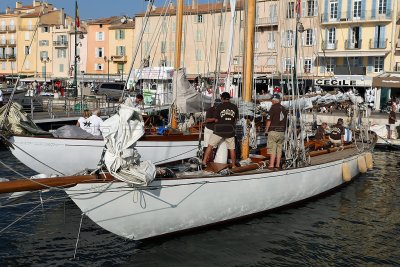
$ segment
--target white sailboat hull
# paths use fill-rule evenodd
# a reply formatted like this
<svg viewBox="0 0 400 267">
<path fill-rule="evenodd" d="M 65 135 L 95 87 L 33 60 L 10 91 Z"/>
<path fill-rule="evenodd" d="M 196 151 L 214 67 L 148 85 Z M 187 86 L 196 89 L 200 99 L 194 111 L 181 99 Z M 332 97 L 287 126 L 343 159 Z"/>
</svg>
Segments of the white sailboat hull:
<svg viewBox="0 0 400 267">
<path fill-rule="evenodd" d="M 342 166 L 344 162 L 348 163 L 352 177 L 359 174 L 357 162 L 358 156 L 352 156 L 347 158 L 324 164 L 297 169 L 220 177 L 207 177 L 192 179 L 155 180 L 150 187 L 136 190 L 121 182 L 106 184 L 80 184 L 66 191 L 70 197 L 86 215 L 101 227 L 113 233 L 126 238 L 138 240 L 162 235 L 212 224 L 221 222 L 268 210 L 309 198 L 334 188 L 344 183 L 342 177 Z"/>
<path fill-rule="evenodd" d="M 21 162 L 30 168 L 37 172 L 49 175 L 53 174 L 66 176 L 75 174 L 86 169 L 95 169 L 99 163 L 104 146 L 103 140 L 49 138 L 37 137 L 13 136 L 9 141 L 15 146 L 11 150 L 12 154 Z M 137 143 L 136 148 L 142 157 L 142 160 L 150 160 L 156 164 L 161 164 L 184 159 L 195 157 L 198 149 L 198 141 L 139 141 Z"/>
</svg>

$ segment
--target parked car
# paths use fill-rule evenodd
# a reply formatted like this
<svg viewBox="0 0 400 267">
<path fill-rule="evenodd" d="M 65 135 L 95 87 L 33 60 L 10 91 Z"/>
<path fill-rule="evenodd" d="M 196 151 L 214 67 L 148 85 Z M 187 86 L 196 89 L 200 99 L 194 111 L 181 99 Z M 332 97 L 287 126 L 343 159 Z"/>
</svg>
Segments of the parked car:
<svg viewBox="0 0 400 267">
<path fill-rule="evenodd" d="M 98 95 L 104 95 L 110 100 L 118 100 L 122 95 L 122 94 L 124 87 L 124 83 L 112 82 L 106 82 L 101 84 L 95 89 L 95 93 Z"/>
</svg>

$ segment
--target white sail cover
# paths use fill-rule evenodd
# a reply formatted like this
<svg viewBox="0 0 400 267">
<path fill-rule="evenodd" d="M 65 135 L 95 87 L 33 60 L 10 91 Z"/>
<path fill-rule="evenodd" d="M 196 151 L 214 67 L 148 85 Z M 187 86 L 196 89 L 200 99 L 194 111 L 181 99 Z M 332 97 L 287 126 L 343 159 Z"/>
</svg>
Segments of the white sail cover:
<svg viewBox="0 0 400 267">
<path fill-rule="evenodd" d="M 176 106 L 178 113 L 194 113 L 203 111 L 208 109 L 211 105 L 211 98 L 204 95 L 196 91 L 194 87 L 190 84 L 186 77 L 185 69 L 180 69 L 175 71 L 173 77 L 174 102 Z"/>
<path fill-rule="evenodd" d="M 144 134 L 144 123 L 141 117 L 139 109 L 134 108 L 131 99 L 127 98 L 124 104 L 121 105 L 119 112 L 102 123 L 101 128 L 102 134 L 106 143 L 106 150 L 104 158 L 105 164 L 110 173 L 117 179 L 135 185 L 148 185 L 155 177 L 157 167 L 149 161 L 140 161 L 140 156 L 134 147 L 139 138 Z"/>
</svg>

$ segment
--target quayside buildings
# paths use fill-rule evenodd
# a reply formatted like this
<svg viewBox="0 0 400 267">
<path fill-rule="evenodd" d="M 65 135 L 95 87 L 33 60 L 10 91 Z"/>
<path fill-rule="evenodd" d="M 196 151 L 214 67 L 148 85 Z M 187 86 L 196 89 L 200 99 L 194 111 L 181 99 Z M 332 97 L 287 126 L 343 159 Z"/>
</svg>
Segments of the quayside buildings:
<svg viewBox="0 0 400 267">
<path fill-rule="evenodd" d="M 254 73 L 257 89 L 269 89 L 276 86 L 287 87 L 295 70 L 302 91 L 318 86 L 326 90 L 355 88 L 361 93 L 370 88 L 374 89 L 377 109 L 391 97 L 399 96 L 400 80 L 400 22 L 398 0 L 306 0 L 300 1 L 258 0 L 254 49 Z M 27 81 L 34 79 L 44 82 L 59 79 L 70 80 L 74 77 L 76 60 L 78 81 L 110 81 L 127 80 L 131 66 L 136 70 L 146 68 L 139 75 L 150 82 L 156 79 L 169 80 L 175 63 L 176 6 L 172 4 L 137 14 L 133 17 L 117 16 L 81 21 L 75 42 L 75 20 L 60 7 L 34 0 L 30 6 L 24 6 L 18 1 L 13 8 L 9 7 L 0 14 L 0 79 L 7 80 L 19 74 Z M 181 65 L 186 68 L 188 78 L 196 84 L 205 78 L 221 87 L 229 77 L 233 91 L 239 92 L 244 59 L 245 19 L 244 1 L 238 0 L 233 8 L 227 0 L 209 4 L 200 4 L 193 0 L 184 9 L 184 17 Z"/>
</svg>

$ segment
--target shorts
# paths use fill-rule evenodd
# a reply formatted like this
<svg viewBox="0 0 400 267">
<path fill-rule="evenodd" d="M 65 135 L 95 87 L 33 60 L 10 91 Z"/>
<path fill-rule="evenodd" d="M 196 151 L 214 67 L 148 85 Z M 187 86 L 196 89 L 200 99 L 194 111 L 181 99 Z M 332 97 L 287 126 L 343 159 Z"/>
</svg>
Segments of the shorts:
<svg viewBox="0 0 400 267">
<path fill-rule="evenodd" d="M 219 136 L 213 133 L 208 141 L 209 145 L 213 145 L 211 146 L 216 147 L 223 141 L 225 141 L 226 144 L 228 149 L 235 149 L 235 137 L 225 138 Z"/>
<path fill-rule="evenodd" d="M 204 140 L 203 145 L 204 147 L 208 147 L 209 143 L 209 141 L 213 133 L 213 130 L 209 129 L 205 127 L 204 130 Z"/>
<path fill-rule="evenodd" d="M 341 140 L 337 140 L 333 139 L 330 137 L 329 138 L 330 142 L 331 142 L 336 145 L 342 145 L 342 141 Z"/>
<path fill-rule="evenodd" d="M 268 134 L 267 144 L 268 152 L 272 155 L 280 156 L 282 155 L 283 145 L 285 137 L 285 133 L 283 132 L 270 131 Z"/>
<path fill-rule="evenodd" d="M 388 124 L 388 126 L 389 130 L 394 131 L 396 130 L 396 124 Z"/>
</svg>

